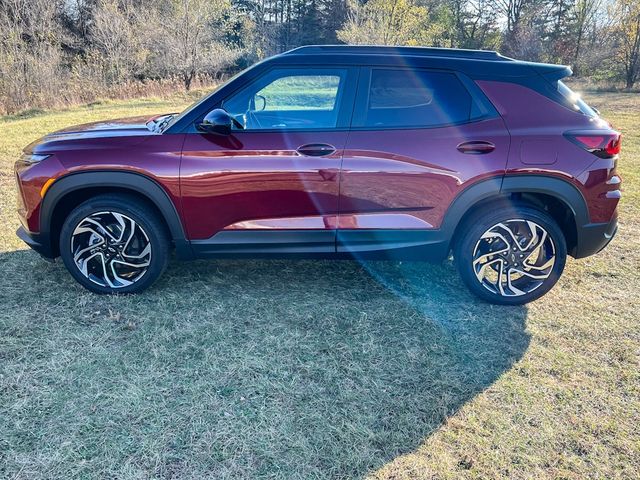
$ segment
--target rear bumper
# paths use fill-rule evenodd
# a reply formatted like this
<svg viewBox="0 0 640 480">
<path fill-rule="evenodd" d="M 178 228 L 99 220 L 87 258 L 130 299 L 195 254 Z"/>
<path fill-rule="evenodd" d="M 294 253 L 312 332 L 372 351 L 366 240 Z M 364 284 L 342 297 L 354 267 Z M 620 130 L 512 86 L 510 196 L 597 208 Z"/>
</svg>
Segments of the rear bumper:
<svg viewBox="0 0 640 480">
<path fill-rule="evenodd" d="M 617 232 L 618 225 L 617 212 L 609 223 L 591 223 L 578 228 L 577 237 L 577 244 L 573 256 L 576 258 L 583 258 L 598 253 L 609 244 Z"/>
<path fill-rule="evenodd" d="M 27 244 L 27 245 L 46 259 L 51 260 L 55 258 L 51 250 L 51 246 L 48 238 L 44 238 L 42 235 L 30 232 L 29 232 L 22 226 L 17 229 L 16 234 L 19 238 Z"/>
</svg>

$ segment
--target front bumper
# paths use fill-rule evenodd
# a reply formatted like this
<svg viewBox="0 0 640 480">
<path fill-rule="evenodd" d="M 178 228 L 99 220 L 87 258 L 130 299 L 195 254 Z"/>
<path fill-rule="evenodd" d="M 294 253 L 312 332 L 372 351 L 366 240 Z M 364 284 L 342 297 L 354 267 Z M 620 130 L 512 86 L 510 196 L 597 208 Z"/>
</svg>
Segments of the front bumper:
<svg viewBox="0 0 640 480">
<path fill-rule="evenodd" d="M 29 232 L 22 226 L 16 230 L 16 235 L 31 248 L 47 260 L 53 260 L 55 257 L 52 252 L 49 239 L 39 234 Z"/>
<path fill-rule="evenodd" d="M 618 225 L 616 213 L 609 223 L 593 223 L 582 226 L 578 228 L 577 237 L 577 244 L 573 256 L 576 258 L 583 258 L 598 253 L 609 244 L 617 232 Z"/>
</svg>

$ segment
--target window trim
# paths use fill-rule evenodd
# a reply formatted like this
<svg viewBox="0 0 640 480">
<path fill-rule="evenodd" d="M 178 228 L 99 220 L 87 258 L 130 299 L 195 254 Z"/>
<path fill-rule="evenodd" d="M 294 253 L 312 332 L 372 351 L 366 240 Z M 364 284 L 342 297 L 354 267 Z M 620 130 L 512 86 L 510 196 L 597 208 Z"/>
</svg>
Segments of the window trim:
<svg viewBox="0 0 640 480">
<path fill-rule="evenodd" d="M 464 125 L 498 117 L 499 115 L 495 108 L 484 95 L 478 86 L 471 79 L 457 71 L 453 70 L 430 68 L 397 68 L 389 66 L 361 66 L 356 97 L 354 105 L 354 113 L 351 124 L 350 131 L 413 130 L 443 128 Z M 364 125 L 368 108 L 369 89 L 373 70 L 387 70 L 407 72 L 445 73 L 453 75 L 457 78 L 462 86 L 468 93 L 472 102 L 469 119 L 463 121 L 432 125 L 373 126 Z M 473 116 L 474 107 L 483 113 Z"/>
<path fill-rule="evenodd" d="M 323 64 L 314 65 L 294 64 L 286 65 L 273 65 L 264 69 L 247 81 L 243 82 L 230 92 L 225 92 L 224 98 L 219 98 L 207 109 L 203 109 L 203 113 L 194 119 L 185 133 L 192 133 L 203 134 L 196 129 L 195 124 L 199 121 L 210 111 L 216 108 L 221 108 L 225 101 L 244 89 L 249 88 L 275 70 L 281 70 L 298 71 L 303 70 L 311 72 L 326 71 L 345 71 L 343 92 L 338 94 L 336 101 L 338 105 L 338 113 L 335 127 L 308 128 L 298 127 L 240 130 L 232 130 L 231 136 L 247 133 L 267 133 L 312 132 L 331 132 L 348 131 L 350 127 L 354 105 L 359 73 L 359 68 L 354 66 Z"/>
</svg>

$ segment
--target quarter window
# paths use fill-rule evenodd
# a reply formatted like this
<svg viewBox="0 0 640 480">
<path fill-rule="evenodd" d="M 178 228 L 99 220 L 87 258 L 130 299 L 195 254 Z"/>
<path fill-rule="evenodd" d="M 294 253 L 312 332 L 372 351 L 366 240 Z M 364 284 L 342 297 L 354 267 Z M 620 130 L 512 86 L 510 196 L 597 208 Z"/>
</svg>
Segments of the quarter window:
<svg viewBox="0 0 640 480">
<path fill-rule="evenodd" d="M 469 121 L 471 115 L 472 99 L 470 94 L 455 75 L 451 73 L 414 70 L 396 70 L 372 69 L 371 74 L 365 116 L 363 123 L 365 127 L 423 127 L 443 125 Z"/>
<path fill-rule="evenodd" d="M 257 81 L 238 92 L 223 102 L 223 108 L 238 119 L 246 130 L 287 129 L 306 129 L 335 128 L 337 124 L 341 96 L 346 76 L 346 70 L 336 69 L 285 69 L 277 69 L 271 71 Z"/>
</svg>

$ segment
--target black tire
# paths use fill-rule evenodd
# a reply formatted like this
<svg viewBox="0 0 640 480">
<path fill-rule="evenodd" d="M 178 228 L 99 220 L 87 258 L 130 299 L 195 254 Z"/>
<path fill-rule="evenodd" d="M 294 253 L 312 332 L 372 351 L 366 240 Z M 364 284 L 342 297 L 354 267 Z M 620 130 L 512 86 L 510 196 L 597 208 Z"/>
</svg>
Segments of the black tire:
<svg viewBox="0 0 640 480">
<path fill-rule="evenodd" d="M 133 196 L 109 194 L 97 196 L 86 201 L 77 207 L 68 215 L 63 224 L 60 234 L 60 254 L 65 265 L 75 280 L 90 291 L 100 294 L 129 294 L 138 293 L 149 287 L 157 280 L 167 267 L 170 254 L 170 240 L 163 221 L 155 214 L 150 206 Z M 135 221 L 137 236 L 142 236 L 140 242 L 145 242 L 150 245 L 149 257 L 144 259 L 148 265 L 140 269 L 137 277 L 130 284 L 114 287 L 97 283 L 84 274 L 74 260 L 74 254 L 72 250 L 72 241 L 79 242 L 78 237 L 73 241 L 73 235 L 80 223 L 91 215 L 100 214 L 100 212 L 114 213 L 123 215 L 129 220 Z M 126 261 L 135 262 L 134 260 L 125 259 Z M 106 251 L 105 254 L 114 255 Z M 117 268 L 123 267 L 119 263 Z M 94 280 L 99 277 L 93 276 Z"/>
<path fill-rule="evenodd" d="M 487 302 L 504 305 L 522 305 L 538 299 L 550 290 L 560 278 L 566 262 L 567 250 L 565 237 L 556 222 L 545 212 L 534 207 L 517 205 L 506 205 L 501 207 L 478 211 L 463 223 L 458 231 L 453 248 L 455 264 L 463 281 L 471 292 Z M 477 248 L 494 248 L 490 245 L 483 244 L 487 239 L 482 239 L 484 234 L 499 224 L 518 225 L 520 220 L 530 221 L 547 231 L 548 237 L 544 248 L 555 253 L 554 263 L 542 273 L 549 276 L 543 280 L 535 280 L 522 276 L 522 280 L 514 280 L 514 282 L 521 281 L 523 286 L 527 282 L 537 285 L 533 290 L 511 296 L 514 291 L 526 291 L 518 288 L 513 290 L 498 279 L 495 285 L 502 284 L 502 288 L 493 285 L 486 279 L 480 280 L 476 274 L 476 268 L 480 269 L 481 263 L 474 267 L 474 254 Z M 503 264 L 508 273 L 510 267 L 525 270 L 523 263 L 517 264 L 520 250 L 513 250 L 513 246 L 501 255 L 502 260 L 492 253 L 488 260 L 495 261 L 493 270 L 497 273 Z M 496 244 L 495 251 L 503 250 L 506 243 L 500 238 L 492 239 Z M 511 270 L 517 273 L 513 276 L 518 276 L 517 270 Z M 482 271 L 477 274 L 483 276 Z M 502 290 L 505 294 L 495 290 Z"/>
</svg>

